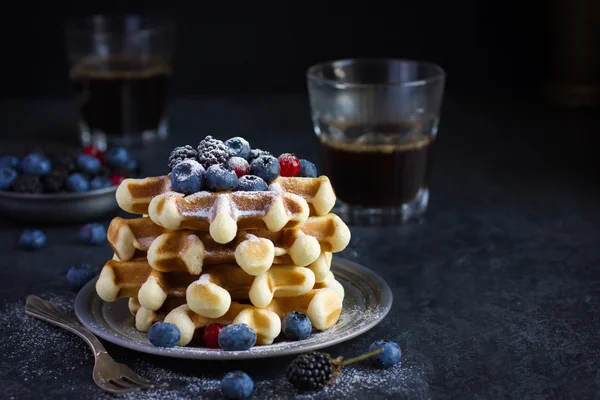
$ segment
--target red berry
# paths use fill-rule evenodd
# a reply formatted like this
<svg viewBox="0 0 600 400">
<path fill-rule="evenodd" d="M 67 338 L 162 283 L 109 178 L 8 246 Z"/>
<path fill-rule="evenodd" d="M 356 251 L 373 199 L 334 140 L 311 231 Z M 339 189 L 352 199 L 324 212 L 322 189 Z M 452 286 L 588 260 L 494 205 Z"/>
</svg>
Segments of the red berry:
<svg viewBox="0 0 600 400">
<path fill-rule="evenodd" d="M 300 171 L 301 166 L 300 161 L 295 155 L 288 153 L 284 153 L 279 156 L 278 159 L 280 166 L 280 176 L 287 177 L 294 177 L 298 175 Z"/>
<path fill-rule="evenodd" d="M 110 179 L 113 186 L 119 185 L 125 178 L 125 176 L 121 174 L 113 174 Z"/>
<path fill-rule="evenodd" d="M 203 333 L 203 338 L 205 345 L 209 348 L 219 348 L 218 339 L 219 332 L 226 326 L 224 324 L 216 323 L 212 323 L 206 327 Z"/>
<path fill-rule="evenodd" d="M 98 152 L 96 156 L 97 159 L 99 159 L 103 166 L 104 164 L 105 152 Z"/>
<path fill-rule="evenodd" d="M 244 159 L 240 157 L 231 157 L 227 162 L 228 166 L 235 172 L 238 178 L 239 178 L 250 173 L 250 166 L 248 162 Z"/>
<path fill-rule="evenodd" d="M 84 147 L 83 152 L 83 154 L 88 155 L 95 157 L 98 157 L 99 153 L 99 151 L 96 147 L 89 145 L 91 146 L 88 146 Z"/>
</svg>

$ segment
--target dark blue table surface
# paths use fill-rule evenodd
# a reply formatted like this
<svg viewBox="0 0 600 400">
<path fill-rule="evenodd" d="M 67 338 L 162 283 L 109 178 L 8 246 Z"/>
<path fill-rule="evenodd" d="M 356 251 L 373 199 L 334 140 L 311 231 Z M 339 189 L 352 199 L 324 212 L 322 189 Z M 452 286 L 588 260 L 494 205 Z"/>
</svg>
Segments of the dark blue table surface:
<svg viewBox="0 0 600 400">
<path fill-rule="evenodd" d="M 402 365 L 377 373 L 364 366 L 348 368 L 336 385 L 316 394 L 313 398 L 500 399 L 600 399 L 600 180 L 597 155 L 600 120 L 597 113 L 562 110 L 513 100 L 447 95 L 435 158 L 430 208 L 426 221 L 395 228 L 352 228 L 352 243 L 341 255 L 367 265 L 385 278 L 394 291 L 394 308 L 383 323 L 365 335 L 327 350 L 333 355 L 359 355 L 374 339 L 383 338 L 400 342 L 404 352 Z M 108 244 L 92 247 L 77 244 L 78 225 L 40 226 L 48 235 L 48 245 L 38 252 L 24 252 L 15 246 L 20 231 L 34 225 L 4 220 L 0 224 L 0 371 L 0 398 L 112 398 L 95 387 L 91 379 L 92 355 L 78 338 L 23 315 L 22 306 L 27 294 L 36 294 L 55 300 L 68 309 L 75 295 L 66 288 L 63 275 L 71 264 L 84 261 L 100 268 L 111 255 Z M 246 136 L 253 145 L 276 153 L 293 152 L 306 158 L 318 158 L 305 95 L 195 98 L 173 101 L 170 112 L 172 132 L 166 144 L 137 151 L 147 174 L 163 174 L 168 153 L 176 145 L 198 142 L 207 133 L 217 137 Z M 131 395 L 125 398 L 219 398 L 218 381 L 228 370 L 243 369 L 252 375 L 256 383 L 254 398 L 294 398 L 294 394 L 281 375 L 290 358 L 224 363 L 174 360 L 140 354 L 108 344 L 108 352 L 143 375 L 171 382 L 170 390 Z M 75 115 L 70 101 L 46 99 L 0 102 L 1 140 L 45 139 L 74 140 Z"/>
</svg>

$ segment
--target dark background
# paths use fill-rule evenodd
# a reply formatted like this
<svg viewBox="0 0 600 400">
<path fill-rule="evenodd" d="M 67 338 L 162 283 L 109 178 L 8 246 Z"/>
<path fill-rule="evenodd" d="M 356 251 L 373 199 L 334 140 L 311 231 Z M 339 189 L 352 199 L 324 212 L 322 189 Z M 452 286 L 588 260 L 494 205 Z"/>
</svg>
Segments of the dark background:
<svg viewBox="0 0 600 400">
<path fill-rule="evenodd" d="M 99 13 L 121 13 L 138 12 L 173 16 L 178 26 L 175 73 L 172 93 L 177 96 L 205 94 L 305 92 L 304 73 L 309 65 L 325 60 L 349 57 L 398 57 L 428 60 L 442 65 L 448 72 L 447 88 L 452 91 L 505 91 L 516 95 L 539 96 L 547 72 L 546 65 L 545 3 L 541 0 L 527 1 L 433 0 L 411 1 L 257 1 L 184 1 L 180 0 L 102 1 L 31 0 L 11 3 L 5 10 L 1 28 L 0 43 L 4 56 L 1 66 L 0 97 L 20 97 L 69 95 L 62 24 L 69 17 Z"/>
</svg>

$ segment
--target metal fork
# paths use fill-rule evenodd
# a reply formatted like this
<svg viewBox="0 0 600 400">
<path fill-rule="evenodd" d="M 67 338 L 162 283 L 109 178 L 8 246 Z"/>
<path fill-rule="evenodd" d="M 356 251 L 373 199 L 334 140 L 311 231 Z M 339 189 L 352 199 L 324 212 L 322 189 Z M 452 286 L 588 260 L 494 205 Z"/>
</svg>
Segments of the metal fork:
<svg viewBox="0 0 600 400">
<path fill-rule="evenodd" d="M 153 382 L 141 377 L 132 371 L 130 368 L 123 364 L 115 362 L 108 354 L 101 342 L 88 330 L 75 319 L 65 314 L 58 305 L 52 302 L 44 300 L 36 296 L 31 295 L 27 297 L 25 309 L 26 314 L 48 322 L 67 330 L 75 334 L 84 340 L 91 348 L 94 353 L 95 361 L 93 372 L 93 380 L 104 391 L 117 394 L 148 389 L 163 388 L 169 387 L 166 383 L 159 383 Z"/>
</svg>

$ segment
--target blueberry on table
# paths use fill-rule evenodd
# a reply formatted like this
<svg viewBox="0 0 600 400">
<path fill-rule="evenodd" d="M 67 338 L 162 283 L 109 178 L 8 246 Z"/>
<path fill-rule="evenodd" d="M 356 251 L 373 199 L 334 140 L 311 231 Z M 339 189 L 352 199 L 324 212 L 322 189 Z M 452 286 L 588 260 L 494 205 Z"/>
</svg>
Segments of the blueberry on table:
<svg viewBox="0 0 600 400">
<path fill-rule="evenodd" d="M 31 153 L 26 156 L 21 162 L 20 167 L 24 174 L 32 175 L 41 176 L 48 174 L 51 170 L 51 163 L 49 159 L 45 156 L 41 154 L 37 153 Z"/>
<path fill-rule="evenodd" d="M 30 250 L 34 250 L 38 249 L 42 247 L 46 244 L 46 235 L 42 232 L 38 230 L 25 230 L 21 235 L 19 241 L 19 246 L 26 249 Z"/>
<path fill-rule="evenodd" d="M 312 331 L 312 325 L 310 320 L 305 313 L 298 312 L 291 312 L 286 314 L 282 321 L 282 331 L 287 338 L 294 341 L 306 339 Z"/>
<path fill-rule="evenodd" d="M 20 161 L 19 157 L 12 155 L 6 155 L 0 157 L 0 168 L 4 168 L 7 167 L 11 168 L 16 169 L 20 166 Z"/>
<path fill-rule="evenodd" d="M 80 289 L 95 276 L 95 271 L 89 264 L 85 263 L 81 263 L 71 266 L 66 275 L 66 278 L 69 285 L 73 290 L 78 290 Z"/>
<path fill-rule="evenodd" d="M 280 165 L 278 159 L 272 156 L 261 156 L 252 161 L 250 166 L 251 174 L 258 176 L 264 180 L 265 182 L 270 183 L 278 177 L 280 172 Z"/>
<path fill-rule="evenodd" d="M 253 175 L 245 175 L 240 178 L 238 182 L 237 191 L 268 191 L 269 188 L 266 182 L 261 178 L 257 176 Z"/>
<path fill-rule="evenodd" d="M 95 223 L 91 223 L 83 226 L 80 230 L 79 236 L 81 241 L 88 244 L 96 244 L 104 242 L 106 239 L 106 229 L 103 224 Z"/>
<path fill-rule="evenodd" d="M 93 175 L 97 174 L 101 168 L 101 164 L 98 158 L 88 155 L 83 154 L 78 156 L 77 155 L 76 163 L 79 170 L 88 174 Z"/>
<path fill-rule="evenodd" d="M 229 399 L 245 399 L 251 396 L 254 388 L 253 380 L 245 373 L 241 371 L 236 371 L 226 374 L 222 380 L 220 385 L 223 396 Z"/>
<path fill-rule="evenodd" d="M 301 158 L 300 163 L 300 170 L 298 176 L 301 177 L 309 177 L 313 178 L 317 177 L 317 169 L 315 165 L 311 162 L 307 160 Z"/>
<path fill-rule="evenodd" d="M 250 149 L 251 151 L 250 145 L 248 141 L 241 137 L 234 137 L 225 141 L 225 144 L 228 148 L 230 156 L 235 157 L 240 157 L 246 160 L 250 155 Z"/>
<path fill-rule="evenodd" d="M 177 345 L 180 339 L 181 335 L 179 328 L 175 324 L 163 322 L 157 322 L 149 329 L 148 334 L 148 339 L 154 346 L 159 347 L 173 347 Z"/>
<path fill-rule="evenodd" d="M 89 182 L 87 180 L 83 175 L 78 173 L 74 173 L 67 178 L 66 185 L 68 191 L 77 193 L 81 192 L 85 192 L 89 190 L 90 186 Z"/>
<path fill-rule="evenodd" d="M 238 184 L 238 178 L 235 172 L 226 164 L 216 164 L 209 167 L 206 172 L 206 185 L 209 190 L 214 191 L 218 191 L 231 190 L 235 189 Z"/>
<path fill-rule="evenodd" d="M 374 351 L 380 348 L 383 348 L 383 352 L 375 355 L 371 358 L 372 364 L 378 368 L 387 368 L 394 365 L 399 363 L 401 358 L 401 348 L 397 343 L 383 340 L 379 340 L 372 343 L 369 347 L 369 352 Z"/>
<path fill-rule="evenodd" d="M 168 159 L 168 165 L 169 169 L 173 169 L 177 164 L 183 161 L 188 159 L 197 160 L 198 154 L 196 150 L 189 145 L 184 146 L 176 147 L 171 153 Z"/>
<path fill-rule="evenodd" d="M 219 332 L 218 339 L 219 346 L 224 350 L 231 351 L 249 350 L 256 342 L 257 337 L 255 331 L 247 324 L 242 323 L 240 324 L 232 324 L 225 327 Z"/>
<path fill-rule="evenodd" d="M 187 159 L 176 164 L 171 173 L 170 177 L 172 189 L 177 192 L 182 193 L 187 195 L 201 191 L 204 187 L 205 175 L 205 171 L 201 164 L 196 161 L 191 159 Z"/>
<path fill-rule="evenodd" d="M 129 152 L 126 148 L 120 147 L 113 147 L 108 149 L 104 156 L 104 160 L 106 164 L 112 167 L 117 168 L 126 168 L 127 162 L 132 158 Z"/>
<path fill-rule="evenodd" d="M 3 167 L 1 168 L 0 169 L 0 190 L 4 191 L 10 189 L 13 184 L 15 181 L 18 175 L 16 171 L 13 168 L 9 167 Z"/>
<path fill-rule="evenodd" d="M 90 182 L 90 189 L 92 190 L 96 190 L 106 188 L 112 186 L 110 178 L 109 178 L 105 176 L 95 176 Z"/>
</svg>

